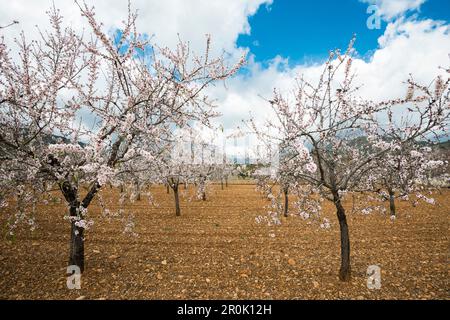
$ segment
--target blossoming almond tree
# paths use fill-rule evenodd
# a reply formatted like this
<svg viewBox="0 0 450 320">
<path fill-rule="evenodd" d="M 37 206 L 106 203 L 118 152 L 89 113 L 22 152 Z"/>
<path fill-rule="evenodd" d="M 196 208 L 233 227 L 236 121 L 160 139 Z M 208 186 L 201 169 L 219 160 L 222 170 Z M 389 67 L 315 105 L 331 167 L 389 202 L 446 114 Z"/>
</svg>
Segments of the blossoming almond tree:
<svg viewBox="0 0 450 320">
<path fill-rule="evenodd" d="M 61 16 L 55 8 L 49 13 L 53 32 L 41 32 L 41 40 L 28 43 L 23 36 L 18 43 L 20 61 L 12 61 L 9 50 L 3 42 L 0 46 L 0 97 L 1 119 L 0 138 L 2 179 L 23 195 L 38 191 L 46 191 L 43 182 L 58 186 L 69 208 L 69 218 L 71 222 L 71 236 L 69 264 L 84 268 L 84 230 L 90 224 L 87 218 L 87 208 L 102 187 L 109 182 L 120 184 L 122 161 L 132 161 L 136 153 L 150 161 L 155 156 L 141 146 L 140 136 L 156 143 L 162 137 L 170 135 L 173 126 L 182 126 L 191 121 L 207 122 L 209 118 L 216 115 L 211 100 L 202 93 L 213 81 L 225 79 L 237 71 L 243 62 L 243 58 L 235 65 L 227 67 L 223 58 L 210 58 L 210 38 L 207 37 L 205 55 L 199 56 L 193 55 L 187 44 L 180 42 L 175 50 L 151 45 L 144 35 L 137 33 L 135 25 L 137 16 L 128 6 L 128 16 L 122 28 L 113 36 L 104 32 L 101 25 L 96 19 L 94 9 L 77 3 L 82 14 L 88 22 L 92 32 L 88 41 L 69 28 L 63 29 Z M 88 189 L 86 193 L 80 192 L 83 187 Z"/>
<path fill-rule="evenodd" d="M 152 173 L 148 170 L 144 171 L 141 180 L 147 183 L 156 183 L 165 185 L 173 191 L 176 217 L 181 215 L 180 200 L 180 185 L 184 184 L 186 190 L 187 184 L 193 184 L 197 186 L 197 199 L 206 201 L 206 186 L 210 178 L 217 175 L 222 167 L 216 163 L 218 159 L 213 158 L 215 147 L 210 139 L 206 139 L 200 136 L 204 129 L 210 134 L 214 134 L 215 130 L 212 126 L 197 126 L 193 127 L 189 123 L 186 127 L 171 131 L 171 136 L 165 138 L 159 147 L 158 158 L 143 165 L 142 168 L 154 168 Z M 189 196 L 189 201 L 193 200 Z"/>
<path fill-rule="evenodd" d="M 266 165 L 254 171 L 251 175 L 257 180 L 257 187 L 265 196 L 271 202 L 270 206 L 272 219 L 275 223 L 279 222 L 280 216 L 289 217 L 289 195 L 307 191 L 301 185 L 301 181 L 297 176 L 304 173 L 305 169 L 309 173 L 317 171 L 317 167 L 309 151 L 300 139 L 294 139 L 283 136 L 283 132 L 275 132 L 273 135 L 263 131 L 258 131 L 259 141 L 265 141 L 268 149 L 275 146 L 278 154 L 274 163 L 268 166 L 267 164 L 274 160 L 265 159 Z M 267 155 L 258 154 L 259 159 L 267 157 Z M 282 197 L 284 200 L 282 205 L 280 202 Z M 256 128 L 256 124 L 252 123 L 253 128 Z M 299 202 L 295 202 L 295 207 Z M 278 189 L 274 186 L 279 185 Z"/>
<path fill-rule="evenodd" d="M 395 145 L 391 149 L 382 159 L 376 159 L 377 167 L 365 179 L 361 181 L 361 185 L 358 191 L 377 191 L 382 201 L 388 200 L 390 215 L 393 221 L 396 217 L 396 210 L 395 199 L 410 200 L 410 194 L 415 193 L 418 198 L 424 200 L 430 204 L 434 204 L 434 200 L 425 196 L 423 191 L 428 189 L 428 180 L 432 172 L 440 172 L 442 167 L 446 165 L 445 161 L 432 159 L 432 149 L 428 146 L 412 141 L 401 145 Z"/>
<path fill-rule="evenodd" d="M 352 190 L 362 178 L 370 174 L 376 166 L 376 159 L 381 159 L 389 152 L 390 146 L 385 140 L 401 131 L 398 142 L 402 144 L 418 139 L 433 130 L 441 130 L 444 123 L 448 120 L 448 82 L 442 82 L 440 87 L 447 85 L 447 90 L 438 89 L 438 95 L 433 94 L 425 88 L 411 81 L 411 85 L 422 90 L 426 94 L 377 103 L 359 98 L 356 94 L 358 88 L 353 84 L 355 76 L 351 71 L 353 39 L 345 53 L 341 54 L 339 50 L 331 52 L 320 76 L 314 83 L 301 77 L 290 95 L 283 94 L 277 89 L 270 103 L 276 116 L 276 120 L 269 120 L 269 126 L 276 129 L 287 145 L 292 144 L 291 150 L 302 150 L 298 147 L 301 142 L 309 148 L 317 170 L 303 170 L 295 175 L 300 180 L 316 189 L 324 199 L 331 201 L 336 208 L 336 213 L 340 228 L 341 255 L 340 280 L 348 281 L 351 275 L 349 231 L 345 209 L 342 203 L 342 197 L 348 190 Z M 414 123 L 404 127 L 401 123 L 394 127 L 393 106 L 401 108 L 403 112 L 408 113 L 408 118 L 414 118 Z M 303 153 L 299 152 L 292 157 L 301 157 Z M 382 119 L 388 119 L 385 123 Z"/>
<path fill-rule="evenodd" d="M 225 155 L 224 153 L 222 163 L 218 166 L 217 170 L 218 178 L 220 181 L 222 191 L 224 187 L 228 187 L 228 181 L 229 177 L 233 174 L 234 170 L 233 165 L 229 163 L 226 157 L 226 153 Z"/>
<path fill-rule="evenodd" d="M 81 146 L 76 140 L 78 131 L 71 120 L 75 115 L 76 109 L 71 107 L 74 101 L 68 98 L 66 107 L 61 106 L 58 95 L 64 90 L 71 89 L 81 73 L 89 68 L 89 58 L 82 49 L 80 39 L 72 30 L 61 26 L 61 17 L 53 7 L 53 11 L 49 12 L 53 32 L 41 33 L 41 41 L 27 42 L 24 33 L 16 41 L 19 58 L 15 62 L 11 57 L 10 48 L 6 47 L 2 38 L 0 44 L 0 149 L 2 182 L 0 191 L 3 198 L 3 207 L 8 206 L 7 199 L 16 198 L 17 208 L 10 225 L 12 229 L 21 221 L 33 221 L 25 209 L 34 209 L 38 198 L 35 193 L 45 191 L 52 185 L 46 185 L 45 181 L 55 182 L 64 174 L 63 170 L 51 168 L 56 160 L 53 155 L 61 149 L 62 143 L 75 155 L 82 157 Z M 69 157 L 63 161 L 68 168 L 72 165 Z M 62 135 L 68 128 L 71 134 Z"/>
<path fill-rule="evenodd" d="M 167 187 L 172 189 L 174 197 L 175 211 L 176 216 L 181 216 L 180 199 L 180 193 L 179 188 L 180 184 L 184 183 L 186 184 L 192 181 L 193 177 L 193 173 L 191 171 L 191 165 L 188 156 L 187 158 L 183 152 L 187 150 L 177 148 L 184 137 L 177 134 L 174 141 L 169 142 L 164 149 L 163 154 L 157 164 L 157 171 L 158 173 L 153 182 L 165 184 Z"/>
<path fill-rule="evenodd" d="M 203 137 L 197 142 L 195 151 L 199 158 L 198 161 L 194 162 L 191 166 L 192 175 L 194 180 L 194 183 L 197 187 L 197 193 L 196 195 L 198 200 L 207 201 L 207 195 L 208 187 L 212 179 L 218 175 L 221 168 L 221 163 L 219 159 L 217 159 L 216 148 L 211 139 L 206 139 Z"/>
<path fill-rule="evenodd" d="M 429 86 L 423 86 L 415 82 L 413 78 L 408 80 L 408 88 L 406 99 L 402 102 L 406 109 L 403 115 L 396 118 L 392 115 L 395 110 L 388 110 L 387 114 L 388 120 L 386 125 L 380 127 L 377 136 L 368 136 L 369 140 L 378 141 L 373 144 L 374 152 L 386 151 L 383 156 L 375 159 L 376 166 L 372 172 L 361 180 L 361 184 L 367 183 L 370 189 L 370 184 L 378 184 L 370 190 L 382 189 L 380 195 L 385 198 L 389 199 L 389 203 L 391 218 L 395 219 L 396 214 L 395 203 L 395 198 L 409 199 L 409 194 L 415 192 L 417 197 L 433 205 L 434 200 L 422 194 L 421 190 L 426 189 L 430 174 L 438 172 L 445 166 L 446 162 L 436 158 L 430 147 L 441 141 L 448 139 L 449 111 L 449 77 L 445 82 L 440 74 Z"/>
</svg>

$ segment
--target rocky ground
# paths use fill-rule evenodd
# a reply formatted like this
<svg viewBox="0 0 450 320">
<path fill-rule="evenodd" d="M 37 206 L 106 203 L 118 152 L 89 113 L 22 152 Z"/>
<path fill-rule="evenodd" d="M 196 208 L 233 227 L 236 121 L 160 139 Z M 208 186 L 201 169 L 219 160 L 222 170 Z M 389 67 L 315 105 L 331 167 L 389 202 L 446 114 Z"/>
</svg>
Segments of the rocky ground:
<svg viewBox="0 0 450 320">
<path fill-rule="evenodd" d="M 352 203 L 347 202 L 352 254 L 352 281 L 344 284 L 338 280 L 339 258 L 339 228 L 331 205 L 326 203 L 324 216 L 331 220 L 330 230 L 321 229 L 317 224 L 309 224 L 298 217 L 288 217 L 279 227 L 256 223 L 254 218 L 265 213 L 264 206 L 268 204 L 252 185 L 230 185 L 223 191 L 215 185 L 206 202 L 182 199 L 182 217 L 175 217 L 172 198 L 163 187 L 152 187 L 152 193 L 158 206 L 151 206 L 146 199 L 127 205 L 127 212 L 135 214 L 136 236 L 123 232 L 126 221 L 109 220 L 102 217 L 97 202 L 89 210 L 95 223 L 86 235 L 86 270 L 82 277 L 82 290 L 68 290 L 66 286 L 66 271 L 69 237 L 69 224 L 63 219 L 65 207 L 56 201 L 38 208 L 37 220 L 39 227 L 33 232 L 22 229 L 12 241 L 3 237 L 0 241 L 0 299 L 7 299 L 426 299 L 449 299 L 449 236 L 450 190 L 435 194 L 437 205 L 421 204 L 415 208 L 406 202 L 398 202 L 398 219 L 394 222 L 380 212 L 367 215 L 351 212 Z M 368 290 L 366 271 L 369 265 L 378 265 L 381 269 L 381 290 Z M 118 199 L 118 190 L 105 189 L 104 198 Z M 2 213 L 1 222 L 4 226 L 6 221 Z"/>
</svg>

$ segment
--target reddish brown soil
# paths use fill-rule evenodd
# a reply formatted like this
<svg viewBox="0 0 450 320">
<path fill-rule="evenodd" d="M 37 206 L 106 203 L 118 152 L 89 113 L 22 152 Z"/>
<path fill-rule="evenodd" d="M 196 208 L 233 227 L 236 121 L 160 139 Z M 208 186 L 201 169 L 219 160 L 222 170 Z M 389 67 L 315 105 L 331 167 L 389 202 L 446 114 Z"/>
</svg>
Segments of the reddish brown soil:
<svg viewBox="0 0 450 320">
<path fill-rule="evenodd" d="M 136 215 L 137 238 L 123 233 L 124 224 L 116 221 L 109 222 L 100 216 L 99 206 L 95 202 L 89 211 L 96 224 L 86 233 L 86 270 L 82 277 L 82 290 L 68 290 L 66 286 L 66 268 L 68 253 L 69 225 L 63 218 L 66 208 L 61 204 L 54 204 L 39 208 L 38 220 L 39 228 L 32 233 L 23 229 L 14 240 L 0 239 L 0 299 L 74 299 L 82 296 L 89 299 L 449 299 L 449 235 L 450 191 L 446 190 L 440 195 L 435 195 L 438 205 L 423 204 L 415 208 L 406 202 L 398 202 L 399 217 L 394 223 L 386 216 L 376 212 L 368 216 L 348 213 L 352 255 L 352 281 L 344 284 L 338 280 L 339 256 L 339 230 L 332 205 L 326 204 L 324 216 L 329 217 L 332 225 L 330 230 L 324 230 L 297 217 L 288 217 L 281 226 L 272 227 L 255 223 L 255 216 L 264 215 L 264 205 L 268 204 L 255 190 L 254 185 L 233 185 L 223 191 L 216 185 L 206 202 L 182 200 L 182 217 L 175 217 L 172 195 L 167 195 L 164 187 L 153 187 L 152 191 L 159 207 L 151 207 L 145 199 L 127 207 Z M 368 290 L 366 271 L 369 265 L 380 265 L 382 286 L 380 290 Z M 108 189 L 105 196 L 118 198 L 117 192 Z M 1 217 L 2 226 L 6 221 Z"/>
</svg>

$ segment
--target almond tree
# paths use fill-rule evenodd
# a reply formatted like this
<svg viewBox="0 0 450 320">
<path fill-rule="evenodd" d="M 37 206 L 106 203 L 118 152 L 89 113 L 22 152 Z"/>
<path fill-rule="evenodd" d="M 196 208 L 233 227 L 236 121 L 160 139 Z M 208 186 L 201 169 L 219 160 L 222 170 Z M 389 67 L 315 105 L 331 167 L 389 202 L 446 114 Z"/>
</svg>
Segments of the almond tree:
<svg viewBox="0 0 450 320">
<path fill-rule="evenodd" d="M 279 219 L 282 214 L 285 218 L 289 216 L 289 193 L 296 194 L 299 192 L 305 192 L 300 184 L 301 180 L 297 176 L 303 174 L 305 170 L 310 173 L 316 171 L 317 167 L 308 149 L 304 146 L 302 141 L 297 139 L 296 141 L 292 139 L 282 135 L 282 132 L 278 132 L 274 135 L 263 134 L 259 133 L 260 137 L 260 141 L 265 141 L 269 145 L 275 146 L 278 153 L 270 167 L 264 167 L 255 171 L 252 175 L 257 181 L 258 188 L 271 202 L 270 207 L 273 215 L 273 219 Z M 269 163 L 268 158 L 264 162 Z M 283 204 L 280 203 L 283 197 Z M 278 185 L 278 190 L 274 187 Z M 294 203 L 296 207 L 299 203 Z"/>
<path fill-rule="evenodd" d="M 62 170 L 53 168 L 56 162 L 54 155 L 64 144 L 74 155 L 85 152 L 77 140 L 78 132 L 75 124 L 71 120 L 75 114 L 74 100 L 69 98 L 66 107 L 61 106 L 59 93 L 72 89 L 80 74 L 89 68 L 89 57 L 82 49 L 80 37 L 69 28 L 62 29 L 61 16 L 54 8 L 49 14 L 52 30 L 41 34 L 41 40 L 36 42 L 27 42 L 23 32 L 16 41 L 18 57 L 15 62 L 10 56 L 10 51 L 1 38 L 0 47 L 0 107 L 1 111 L 0 126 L 0 172 L 2 176 L 1 192 L 3 199 L 3 208 L 8 205 L 7 200 L 16 200 L 17 206 L 9 224 L 11 234 L 18 223 L 35 221 L 27 212 L 34 210 L 39 198 L 38 193 L 48 190 L 53 185 L 45 182 L 54 182 L 63 174 Z M 66 166 L 71 166 L 69 158 L 64 160 Z M 62 133 L 67 130 L 71 132 L 65 138 Z"/>
<path fill-rule="evenodd" d="M 434 130 L 442 130 L 448 118 L 448 80 L 437 79 L 435 94 L 411 80 L 409 85 L 419 90 L 421 94 L 409 96 L 405 99 L 398 99 L 380 103 L 376 103 L 359 98 L 356 94 L 358 88 L 353 85 L 355 75 L 351 72 L 353 40 L 344 54 L 338 50 L 331 52 L 320 76 L 315 82 L 308 81 L 304 78 L 300 78 L 291 94 L 287 95 L 278 90 L 274 90 L 274 95 L 270 102 L 277 120 L 269 120 L 268 123 L 292 150 L 296 150 L 301 142 L 309 148 L 317 168 L 315 172 L 304 170 L 296 175 L 298 179 L 316 189 L 324 199 L 331 201 L 335 207 L 340 229 L 341 255 L 340 280 L 348 281 L 351 275 L 349 230 L 346 215 L 346 211 L 342 203 L 342 197 L 348 190 L 352 190 L 364 176 L 370 175 L 376 166 L 376 160 L 384 157 L 392 147 L 387 141 L 390 137 L 397 136 L 397 142 L 401 145 L 420 138 Z M 405 126 L 402 122 L 396 123 L 393 114 L 394 107 L 401 108 L 402 112 L 416 121 Z M 302 157 L 301 152 L 292 157 Z M 369 143 L 360 143 L 365 140 Z M 258 131 L 256 124 L 254 129 Z"/>
<path fill-rule="evenodd" d="M 220 166 L 216 164 L 214 154 L 215 150 L 214 146 L 208 145 L 202 143 L 200 147 L 201 157 L 201 162 L 197 164 L 195 163 L 191 166 L 192 174 L 194 178 L 194 182 L 197 187 L 197 200 L 207 201 L 207 190 L 211 180 L 215 177 L 217 172 Z"/>
<path fill-rule="evenodd" d="M 382 201 L 388 200 L 390 215 L 393 221 L 396 217 L 396 208 L 395 199 L 409 200 L 412 193 L 416 193 L 417 197 L 429 203 L 434 204 L 434 200 L 425 196 L 422 192 L 428 188 L 428 179 L 431 172 L 438 170 L 447 164 L 441 160 L 434 160 L 431 153 L 432 149 L 428 146 L 424 146 L 424 141 L 420 144 L 414 141 L 394 146 L 382 159 L 376 159 L 377 167 L 366 177 L 367 181 L 362 180 L 360 185 L 357 191 L 377 191 Z"/>
<path fill-rule="evenodd" d="M 185 155 L 186 150 L 182 147 L 183 135 L 177 135 L 175 140 L 168 143 L 161 158 L 158 162 L 156 171 L 158 174 L 154 177 L 156 178 L 155 182 L 164 184 L 173 191 L 175 207 L 175 212 L 176 216 L 181 216 L 180 199 L 179 186 L 183 183 L 188 183 L 192 181 L 194 176 L 191 170 L 190 158 Z"/>
<path fill-rule="evenodd" d="M 174 197 L 175 208 L 175 212 L 176 216 L 181 216 L 179 188 L 180 184 L 190 180 L 188 168 L 190 167 L 179 163 L 171 163 L 171 165 L 167 165 L 161 172 L 162 172 L 161 178 L 163 178 L 164 182 L 172 189 Z"/>
<path fill-rule="evenodd" d="M 232 175 L 234 170 L 232 165 L 228 163 L 227 155 L 226 152 L 225 147 L 223 147 L 222 160 L 222 162 L 216 165 L 217 172 L 216 170 L 217 177 L 220 181 L 221 185 L 221 189 L 224 190 L 224 187 L 228 187 L 228 180 L 230 175 Z"/>
<path fill-rule="evenodd" d="M 56 185 L 67 203 L 71 225 L 71 236 L 69 264 L 84 268 L 84 230 L 90 223 L 87 219 L 87 209 L 104 184 L 122 182 L 121 167 L 122 161 L 132 161 L 134 155 L 138 154 L 151 162 L 154 156 L 140 144 L 140 137 L 157 144 L 161 137 L 170 136 L 173 126 L 184 126 L 189 121 L 207 122 L 209 118 L 216 115 L 211 101 L 202 93 L 213 81 L 225 79 L 237 71 L 243 62 L 227 68 L 222 57 L 210 58 L 210 38 L 207 37 L 205 55 L 195 57 L 186 43 L 180 42 L 175 50 L 152 45 L 145 36 L 138 33 L 135 26 L 137 15 L 128 7 L 128 16 L 122 27 L 114 34 L 105 33 L 101 25 L 96 19 L 93 7 L 77 3 L 81 13 L 86 19 L 92 32 L 87 41 L 69 28 L 62 28 L 62 18 L 55 8 L 49 13 L 53 31 L 42 32 L 40 41 L 26 42 L 24 35 L 18 42 L 19 60 L 13 61 L 4 43 L 0 43 L 0 106 L 1 110 L 0 147 L 2 180 L 14 189 L 15 196 L 28 201 L 18 201 L 13 226 L 25 215 L 24 203 L 34 208 L 29 199 L 39 199 L 33 193 L 46 190 L 46 186 Z M 86 193 L 81 192 L 82 187 L 88 188 Z"/>
<path fill-rule="evenodd" d="M 202 129 L 189 126 L 188 128 L 182 128 L 174 133 L 171 141 L 166 144 L 157 165 L 157 177 L 156 182 L 164 184 L 173 191 L 175 203 L 175 212 L 177 216 L 181 215 L 179 200 L 179 185 L 191 183 L 197 186 L 197 192 L 196 196 L 198 200 L 206 201 L 206 191 L 209 180 L 215 176 L 220 168 L 216 163 L 216 156 L 214 152 L 216 149 L 212 141 L 201 136 Z"/>
<path fill-rule="evenodd" d="M 388 111 L 388 126 L 381 127 L 378 139 L 369 135 L 369 139 L 379 140 L 374 146 L 377 152 L 388 149 L 381 158 L 376 159 L 376 170 L 372 171 L 368 179 L 374 181 L 387 191 L 387 197 L 389 201 L 391 218 L 394 219 L 396 214 L 395 203 L 395 198 L 409 199 L 409 194 L 415 192 L 417 197 L 433 205 L 434 200 L 426 197 L 420 191 L 426 187 L 428 176 L 433 172 L 446 165 L 444 161 L 434 158 L 430 147 L 437 142 L 448 139 L 450 78 L 444 80 L 441 74 L 428 86 L 424 86 L 415 82 L 413 78 L 408 79 L 408 92 L 404 103 L 406 112 L 396 120 L 391 110 Z M 450 75 L 450 69 L 446 69 L 446 73 Z M 397 190 L 400 195 L 395 195 Z"/>
</svg>

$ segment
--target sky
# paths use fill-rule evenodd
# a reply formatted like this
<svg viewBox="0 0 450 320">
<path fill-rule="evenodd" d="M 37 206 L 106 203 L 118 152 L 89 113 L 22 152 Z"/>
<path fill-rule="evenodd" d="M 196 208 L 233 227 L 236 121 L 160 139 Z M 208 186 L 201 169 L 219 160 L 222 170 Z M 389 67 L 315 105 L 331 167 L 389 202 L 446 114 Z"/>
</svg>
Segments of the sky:
<svg viewBox="0 0 450 320">
<path fill-rule="evenodd" d="M 302 1 L 276 0 L 269 6 L 261 6 L 255 15 L 248 17 L 252 33 L 239 36 L 237 44 L 249 48 L 251 53 L 255 55 L 256 61 L 263 62 L 279 55 L 289 59 L 292 66 L 299 63 L 310 63 L 320 61 L 326 58 L 328 50 L 336 48 L 342 48 L 347 45 L 353 34 L 357 34 L 357 49 L 362 57 L 370 58 L 371 54 L 378 48 L 378 38 L 383 35 L 388 22 L 382 19 L 380 29 L 368 29 L 366 23 L 367 19 L 370 15 L 366 13 L 368 6 L 366 2 L 349 0 L 341 1 L 328 0 L 310 1 Z M 450 21 L 450 0 L 430 0 L 425 2 L 416 10 L 406 11 L 402 16 L 411 17 L 416 14 L 418 19 L 428 19 Z"/>
<path fill-rule="evenodd" d="M 226 81 L 226 86 L 219 84 L 208 89 L 208 94 L 217 99 L 218 110 L 224 115 L 216 121 L 229 130 L 234 129 L 251 116 L 262 121 L 270 109 L 263 97 L 269 99 L 274 88 L 291 88 L 295 78 L 302 75 L 307 79 L 316 79 L 329 50 L 337 48 L 345 49 L 353 34 L 357 36 L 355 47 L 357 54 L 354 64 L 358 84 L 364 84 L 359 94 L 367 99 L 380 100 L 405 96 L 406 90 L 404 83 L 412 73 L 418 82 L 429 83 L 440 73 L 439 66 L 448 67 L 450 63 L 450 36 L 449 32 L 450 10 L 450 0 L 314 0 L 309 1 L 267 0 L 133 0 L 131 5 L 139 11 L 137 25 L 139 31 L 147 34 L 160 45 L 175 46 L 179 34 L 182 39 L 190 42 L 191 48 L 200 54 L 205 48 L 205 34 L 212 34 L 212 54 L 227 53 L 231 62 L 236 62 L 243 53 L 247 53 L 247 64 L 237 75 Z M 14 39 L 22 29 L 29 39 L 37 36 L 35 25 L 45 28 L 48 24 L 45 12 L 52 4 L 52 0 L 0 0 L 0 25 L 5 25 L 15 19 L 21 23 L 0 31 L 8 45 L 12 45 Z M 97 16 L 108 30 L 115 31 L 125 17 L 127 5 L 126 0 L 86 0 L 90 4 L 95 3 Z M 73 0 L 59 0 L 54 3 L 60 9 L 67 23 L 80 30 L 86 26 Z M 368 22 L 380 21 L 379 28 L 374 24 L 369 28 Z M 375 10 L 377 19 L 373 20 Z"/>
</svg>

